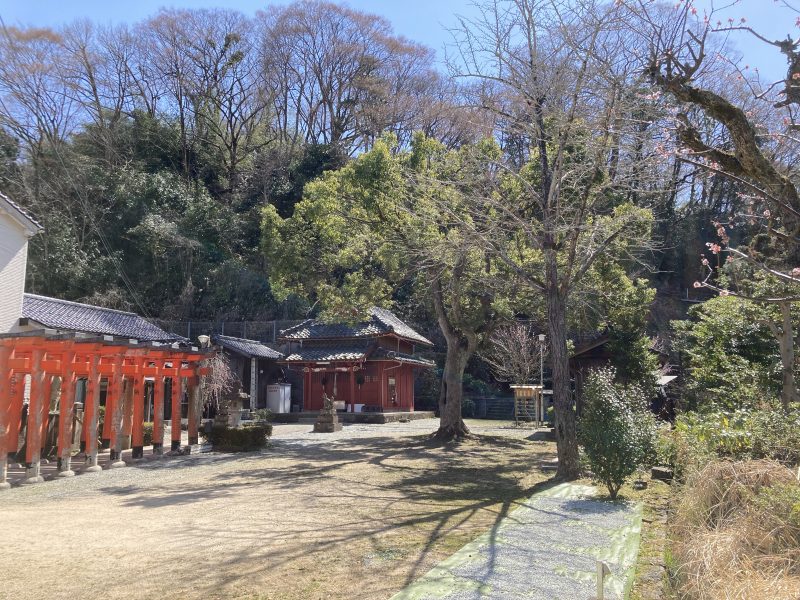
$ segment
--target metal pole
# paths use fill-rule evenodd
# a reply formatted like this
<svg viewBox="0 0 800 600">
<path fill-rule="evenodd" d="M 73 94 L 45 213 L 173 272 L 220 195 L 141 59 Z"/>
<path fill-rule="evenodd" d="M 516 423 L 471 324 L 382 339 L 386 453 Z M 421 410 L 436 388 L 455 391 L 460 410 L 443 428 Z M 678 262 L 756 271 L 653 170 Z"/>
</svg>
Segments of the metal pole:
<svg viewBox="0 0 800 600">
<path fill-rule="evenodd" d="M 537 425 L 541 426 L 542 424 L 544 415 L 543 394 L 544 389 L 543 384 L 543 358 L 544 348 L 545 334 L 539 334 L 538 338 L 540 343 L 540 380 L 539 403 L 537 419 Z"/>
</svg>

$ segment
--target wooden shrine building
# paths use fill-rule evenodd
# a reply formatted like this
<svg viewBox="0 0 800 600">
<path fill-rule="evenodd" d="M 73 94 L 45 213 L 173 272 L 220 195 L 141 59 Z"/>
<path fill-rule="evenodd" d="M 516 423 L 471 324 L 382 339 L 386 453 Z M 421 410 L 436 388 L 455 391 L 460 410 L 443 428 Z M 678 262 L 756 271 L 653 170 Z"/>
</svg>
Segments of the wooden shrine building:
<svg viewBox="0 0 800 600">
<path fill-rule="evenodd" d="M 372 307 L 368 320 L 356 324 L 328 323 L 317 320 L 309 320 L 281 332 L 278 340 L 283 344 L 285 358 L 279 362 L 302 374 L 303 386 L 302 411 L 319 411 L 323 406 L 323 394 L 333 398 L 338 409 L 350 412 L 369 412 L 414 411 L 414 373 L 416 369 L 434 367 L 434 362 L 415 355 L 416 346 L 431 347 L 432 343 L 388 310 Z"/>
</svg>

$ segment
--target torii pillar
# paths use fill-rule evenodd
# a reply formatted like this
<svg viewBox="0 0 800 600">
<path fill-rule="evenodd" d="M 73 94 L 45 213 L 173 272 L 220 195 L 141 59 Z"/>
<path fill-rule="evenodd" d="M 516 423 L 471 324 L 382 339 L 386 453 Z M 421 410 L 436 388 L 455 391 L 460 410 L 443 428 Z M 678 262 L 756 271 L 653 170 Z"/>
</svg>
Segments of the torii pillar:
<svg viewBox="0 0 800 600">
<path fill-rule="evenodd" d="M 158 455 L 163 455 L 164 423 L 164 408 L 165 386 L 165 379 L 160 373 L 155 375 L 154 382 L 154 403 L 153 426 L 153 454 Z"/>
<path fill-rule="evenodd" d="M 114 359 L 115 374 L 109 382 L 109 390 L 113 390 L 113 407 L 111 419 L 110 454 L 110 468 L 118 468 L 125 467 L 126 463 L 121 459 L 122 449 L 122 432 L 123 408 L 124 404 L 123 397 L 123 384 L 124 380 L 122 366 L 123 359 L 122 356 L 115 356 Z M 106 424 L 108 424 L 109 413 L 107 408 L 106 415 Z"/>
<path fill-rule="evenodd" d="M 33 348 L 31 355 L 31 371 L 30 398 L 26 436 L 26 475 L 25 484 L 38 483 L 44 481 L 40 469 L 41 445 L 42 415 L 45 399 L 46 387 L 45 382 L 46 376 L 42 368 L 43 349 Z"/>
<path fill-rule="evenodd" d="M 10 439 L 11 427 L 11 412 L 12 398 L 11 394 L 12 380 L 13 375 L 9 365 L 9 361 L 11 354 L 11 348 L 4 346 L 0 346 L 0 490 L 11 488 L 7 480 L 7 458 Z"/>
<path fill-rule="evenodd" d="M 86 445 L 85 450 L 87 467 L 84 471 L 91 472 L 98 472 L 102 470 L 98 463 L 98 429 L 100 398 L 101 376 L 99 372 L 99 356 L 93 352 L 89 358 L 89 372 L 87 380 L 86 409 L 84 414 L 88 424 L 85 426 L 86 432 Z"/>
<path fill-rule="evenodd" d="M 71 461 L 73 430 L 73 417 L 76 380 L 73 368 L 74 352 L 70 349 L 62 355 L 62 368 L 61 389 L 59 409 L 59 433 L 58 437 L 59 477 L 69 477 L 75 474 L 71 469 Z"/>
</svg>

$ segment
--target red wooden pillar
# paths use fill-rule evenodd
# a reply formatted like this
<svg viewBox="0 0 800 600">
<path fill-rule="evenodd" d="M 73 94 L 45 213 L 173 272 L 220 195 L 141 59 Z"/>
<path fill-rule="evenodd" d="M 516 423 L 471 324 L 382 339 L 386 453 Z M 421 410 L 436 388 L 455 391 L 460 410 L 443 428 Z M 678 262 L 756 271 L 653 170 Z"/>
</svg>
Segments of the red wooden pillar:
<svg viewBox="0 0 800 600">
<path fill-rule="evenodd" d="M 199 435 L 198 437 L 200 412 L 199 401 L 200 392 L 198 376 L 196 374 L 187 378 L 188 406 L 188 440 L 189 446 L 199 444 Z"/>
<path fill-rule="evenodd" d="M 99 371 L 99 357 L 96 353 L 92 353 L 89 358 L 89 373 L 87 379 L 86 402 L 84 422 L 84 426 L 86 433 L 86 447 L 85 445 L 87 471 L 92 472 L 100 471 L 102 467 L 98 466 L 98 432 L 101 377 Z M 109 426 L 105 423 L 104 429 Z"/>
<path fill-rule="evenodd" d="M 385 408 L 387 392 L 388 388 L 388 384 L 386 376 L 385 364 L 382 362 L 379 363 L 381 369 L 380 382 L 380 405 L 383 410 Z"/>
<path fill-rule="evenodd" d="M 123 388 L 122 423 L 121 432 L 123 440 L 122 443 L 122 449 L 129 449 L 133 430 L 135 398 L 134 393 L 134 376 L 126 376 L 124 380 Z"/>
<path fill-rule="evenodd" d="M 132 406 L 130 410 L 132 415 L 131 430 L 131 436 L 132 458 L 135 459 L 143 458 L 143 439 L 144 435 L 143 430 L 144 415 L 145 389 L 143 378 L 141 371 L 142 365 L 140 360 L 137 364 L 139 372 L 131 378 L 130 382 L 131 388 L 131 400 Z"/>
<path fill-rule="evenodd" d="M 111 411 L 110 456 L 110 468 L 115 468 L 124 467 L 125 463 L 121 460 L 123 434 L 122 427 L 124 402 L 123 393 L 124 378 L 123 373 L 123 357 L 121 353 L 114 357 L 114 373 L 109 383 L 109 389 L 113 398 L 113 410 Z M 104 425 L 104 429 L 109 423 L 109 411 L 107 407 L 106 412 L 106 421 Z"/>
<path fill-rule="evenodd" d="M 181 405 L 182 379 L 177 375 L 172 377 L 171 398 L 171 450 L 179 450 L 181 443 Z M 180 368 L 180 363 L 177 364 L 176 370 Z"/>
<path fill-rule="evenodd" d="M 350 373 L 350 412 L 355 412 L 355 366 L 352 366 Z"/>
<path fill-rule="evenodd" d="M 12 376 L 9 364 L 9 359 L 11 355 L 11 350 L 10 346 L 0 346 L 0 490 L 9 488 L 10 484 L 7 481 L 7 449 L 9 446 L 9 439 L 11 415 L 11 394 Z"/>
<path fill-rule="evenodd" d="M 42 368 L 43 351 L 37 348 L 32 351 L 31 364 L 31 374 L 30 397 L 27 426 L 26 453 L 25 459 L 26 463 L 26 478 L 25 483 L 37 483 L 43 481 L 40 471 L 42 416 L 42 408 L 45 404 L 45 374 Z"/>
<path fill-rule="evenodd" d="M 164 377 L 159 374 L 154 377 L 154 403 L 153 426 L 153 454 L 159 455 L 163 453 L 164 421 L 164 404 L 165 382 Z"/>
<path fill-rule="evenodd" d="M 0 448 L 0 453 L 4 458 L 8 455 L 14 454 L 16 456 L 19 445 L 19 436 L 21 428 L 21 421 L 24 398 L 25 374 L 17 372 L 12 372 L 11 374 L 9 394 L 10 408 L 7 439 L 5 448 Z"/>
<path fill-rule="evenodd" d="M 41 425 L 40 442 L 41 446 L 40 451 L 40 456 L 44 452 L 47 441 L 47 437 L 49 421 L 49 416 L 53 394 L 53 376 L 45 370 L 44 381 L 44 401 L 41 407 Z"/>
<path fill-rule="evenodd" d="M 304 374 L 303 397 L 303 405 L 302 410 L 306 411 L 310 409 L 311 397 L 311 372 L 309 368 L 307 368 Z"/>
<path fill-rule="evenodd" d="M 62 355 L 62 365 L 61 388 L 59 408 L 59 427 L 58 446 L 59 476 L 64 477 L 74 476 L 74 472 L 71 469 L 71 462 L 73 435 L 73 418 L 75 395 L 75 386 L 76 382 L 73 368 L 74 352 L 68 351 Z"/>
</svg>

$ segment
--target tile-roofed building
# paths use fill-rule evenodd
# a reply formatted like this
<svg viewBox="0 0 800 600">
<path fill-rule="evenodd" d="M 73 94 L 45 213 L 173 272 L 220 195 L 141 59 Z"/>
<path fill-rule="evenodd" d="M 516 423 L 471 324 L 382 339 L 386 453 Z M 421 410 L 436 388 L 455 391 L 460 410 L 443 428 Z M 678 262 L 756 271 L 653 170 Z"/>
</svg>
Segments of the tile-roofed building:
<svg viewBox="0 0 800 600">
<path fill-rule="evenodd" d="M 276 360 L 282 358 L 284 355 L 259 341 L 222 335 L 215 335 L 213 338 L 214 343 L 219 345 L 226 349 L 245 355 L 253 357 L 272 359 Z"/>
<path fill-rule="evenodd" d="M 303 374 L 303 410 L 319 410 L 322 406 L 324 394 L 332 397 L 350 411 L 364 410 L 379 411 L 412 411 L 414 407 L 414 369 L 434 367 L 432 361 L 414 355 L 416 345 L 431 346 L 431 342 L 387 309 L 371 308 L 367 320 L 354 324 L 325 322 L 312 319 L 282 331 L 278 339 L 287 347 L 282 363 L 288 365 L 289 369 Z"/>
<path fill-rule="evenodd" d="M 363 338 L 377 337 L 389 334 L 394 334 L 399 337 L 413 342 L 431 346 L 432 342 L 420 334 L 388 310 L 374 307 L 369 310 L 369 319 L 355 324 L 337 323 L 328 323 L 320 320 L 310 319 L 288 329 L 281 331 L 280 338 L 287 340 Z"/>
<path fill-rule="evenodd" d="M 27 293 L 23 296 L 22 319 L 28 321 L 23 326 L 29 329 L 35 329 L 43 327 L 63 331 L 80 332 L 142 340 L 143 341 L 175 341 L 183 338 L 167 332 L 137 314 Z"/>
<path fill-rule="evenodd" d="M 236 378 L 237 383 L 224 394 L 229 405 L 252 410 L 268 408 L 268 397 L 270 389 L 273 385 L 284 380 L 284 374 L 282 368 L 275 362 L 283 358 L 283 354 L 260 341 L 223 335 L 212 335 L 212 343 L 216 346 L 221 347 L 228 359 L 229 366 Z"/>
<path fill-rule="evenodd" d="M 31 236 L 37 233 L 44 228 L 37 222 L 31 214 L 0 191 L 0 212 L 8 215 L 22 226 L 28 230 Z"/>
<path fill-rule="evenodd" d="M 29 239 L 41 230 L 39 223 L 27 212 L 5 195 L 0 192 L 0 334 L 15 331 L 21 314 L 27 266 L 27 255 Z"/>
</svg>

